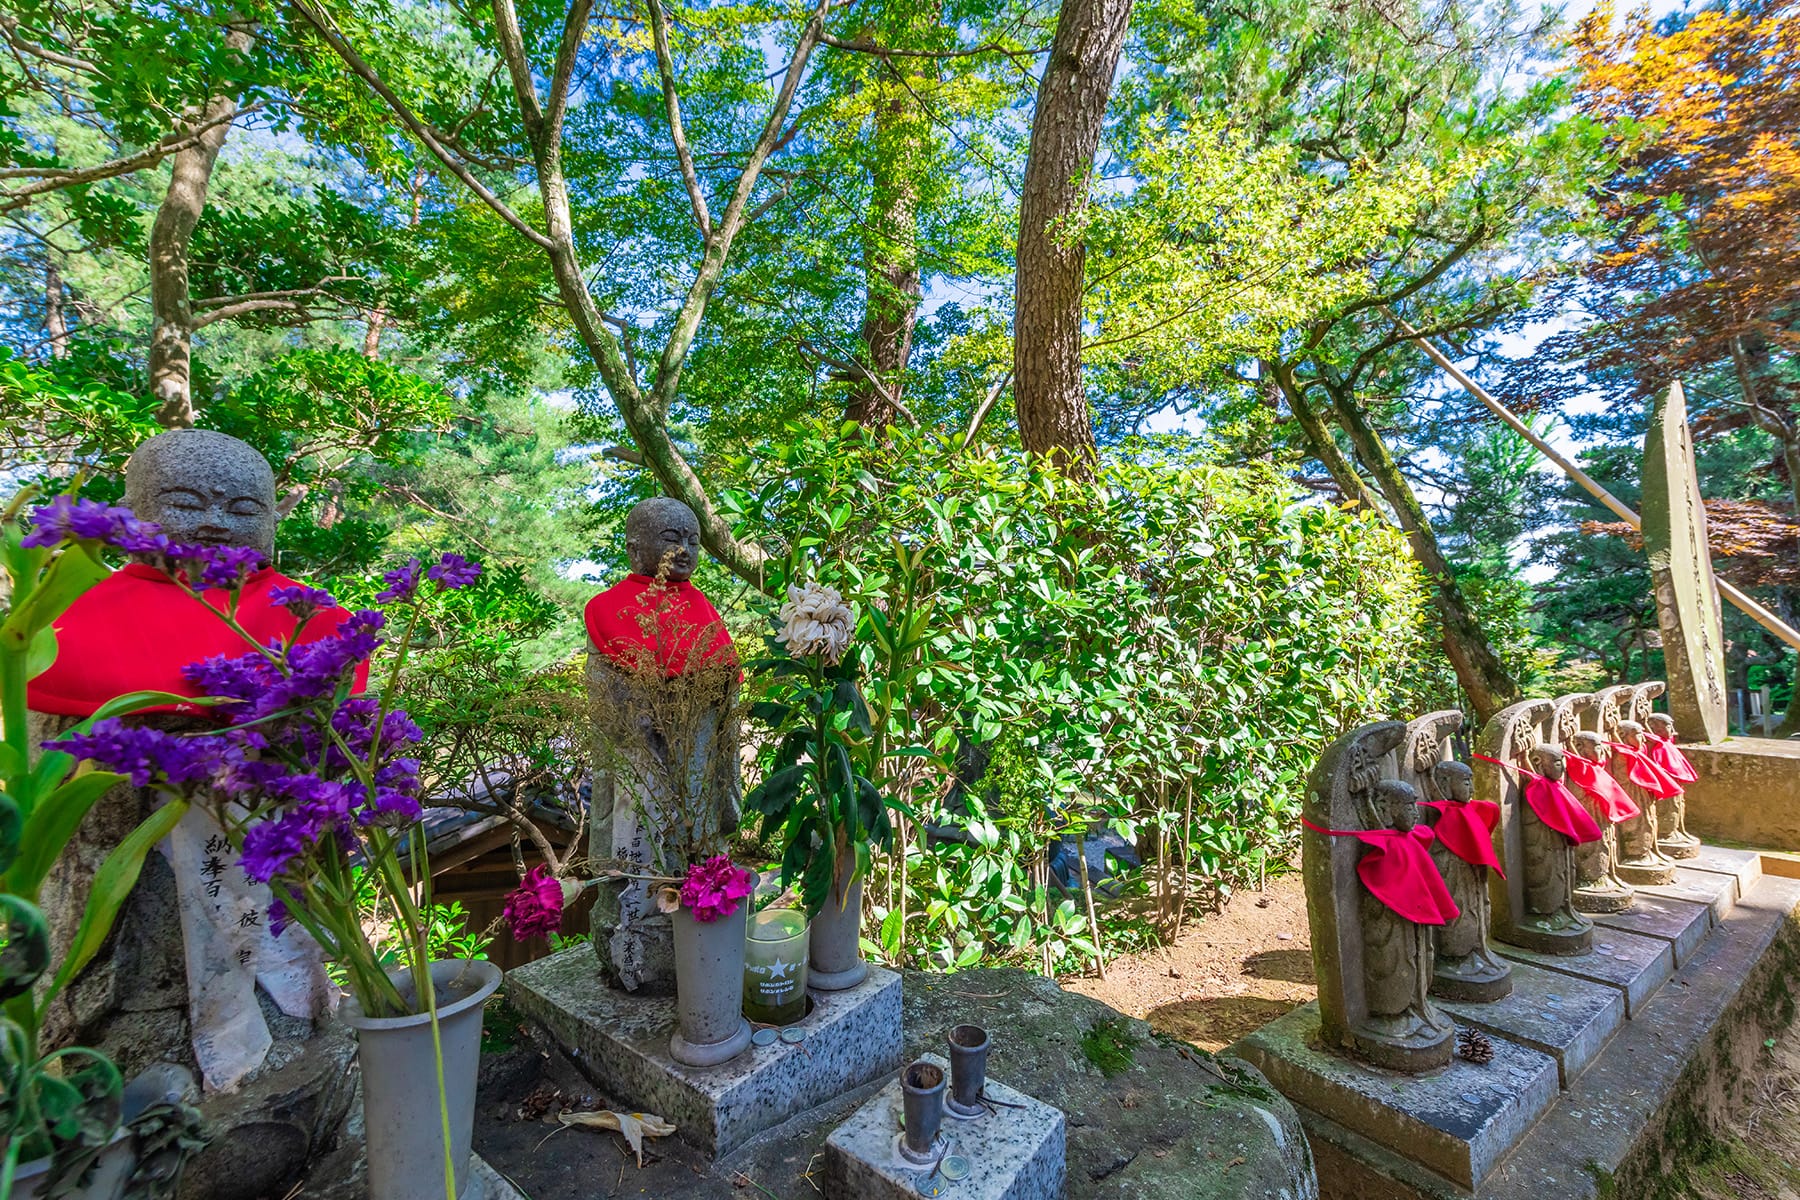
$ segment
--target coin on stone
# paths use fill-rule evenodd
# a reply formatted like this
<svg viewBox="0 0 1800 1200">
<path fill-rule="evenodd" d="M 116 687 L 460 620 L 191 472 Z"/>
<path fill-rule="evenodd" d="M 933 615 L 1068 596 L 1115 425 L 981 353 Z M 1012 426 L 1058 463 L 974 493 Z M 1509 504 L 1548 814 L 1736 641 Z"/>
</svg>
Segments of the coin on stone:
<svg viewBox="0 0 1800 1200">
<path fill-rule="evenodd" d="M 784 1043 L 792 1045 L 800 1043 L 806 1036 L 805 1031 L 794 1027 L 790 1027 L 780 1030 L 780 1040 Z"/>
<path fill-rule="evenodd" d="M 755 1046 L 766 1046 L 774 1044 L 778 1037 L 777 1030 L 766 1027 L 755 1030 L 751 1040 Z"/>
<path fill-rule="evenodd" d="M 966 1158 L 960 1155 L 948 1155 L 943 1160 L 939 1169 L 940 1174 L 945 1178 L 954 1182 L 967 1178 L 971 1171 L 970 1163 Z"/>
</svg>

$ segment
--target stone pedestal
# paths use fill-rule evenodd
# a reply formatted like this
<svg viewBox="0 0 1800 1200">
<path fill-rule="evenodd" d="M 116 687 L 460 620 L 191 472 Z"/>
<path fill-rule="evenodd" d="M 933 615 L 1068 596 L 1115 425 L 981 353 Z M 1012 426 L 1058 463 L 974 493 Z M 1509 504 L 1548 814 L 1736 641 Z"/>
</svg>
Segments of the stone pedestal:
<svg viewBox="0 0 1800 1200">
<path fill-rule="evenodd" d="M 783 1032 L 801 1039 L 756 1046 L 722 1065 L 696 1069 L 673 1062 L 667 1048 L 677 1021 L 674 997 L 633 995 L 606 987 L 599 979 L 591 949 L 582 945 L 509 972 L 507 996 L 513 1006 L 549 1031 L 599 1089 L 635 1109 L 654 1113 L 677 1125 L 678 1135 L 712 1159 L 724 1156 L 757 1134 L 844 1093 L 899 1069 L 902 1057 L 902 986 L 897 973 L 873 966 L 863 984 L 843 992 L 809 993 L 811 1012 Z"/>
<path fill-rule="evenodd" d="M 1321 1047 L 1317 1004 L 1306 1004 L 1235 1044 L 1231 1050 L 1260 1069 L 1274 1086 L 1297 1105 L 1383 1146 L 1404 1148 L 1406 1156 L 1465 1189 L 1474 1190 L 1511 1147 L 1555 1101 L 1560 1091 L 1557 1061 L 1536 1049 L 1495 1038 L 1493 1060 L 1482 1066 L 1457 1058 L 1447 1066 L 1427 1073 L 1402 1074 L 1360 1063 Z"/>
<path fill-rule="evenodd" d="M 994 1104 L 994 1113 L 969 1119 L 945 1116 L 946 1157 L 955 1155 L 968 1164 L 968 1175 L 951 1181 L 929 1166 L 919 1166 L 902 1157 L 898 1146 L 901 1132 L 901 1088 L 897 1078 L 828 1136 L 825 1147 L 825 1194 L 828 1200 L 913 1200 L 925 1194 L 961 1200 L 1061 1200 L 1065 1175 L 1065 1121 L 1062 1112 L 989 1078 L 984 1093 Z M 949 1071 L 946 1060 L 928 1053 L 923 1058 Z"/>
</svg>

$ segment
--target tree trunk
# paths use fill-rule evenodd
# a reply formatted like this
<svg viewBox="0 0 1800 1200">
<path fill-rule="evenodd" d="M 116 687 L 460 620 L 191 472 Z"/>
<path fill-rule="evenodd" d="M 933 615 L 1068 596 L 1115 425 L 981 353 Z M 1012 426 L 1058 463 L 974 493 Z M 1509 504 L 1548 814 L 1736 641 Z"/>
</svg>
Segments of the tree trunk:
<svg viewBox="0 0 1800 1200">
<path fill-rule="evenodd" d="M 1320 460 L 1346 500 L 1357 502 L 1370 511 L 1380 513 L 1366 484 L 1339 448 L 1324 420 L 1312 406 L 1295 380 L 1290 365 L 1264 359 L 1263 367 L 1275 381 L 1303 433 L 1314 456 Z"/>
<path fill-rule="evenodd" d="M 1483 724 L 1501 709 L 1521 698 L 1518 686 L 1493 649 L 1459 587 L 1424 512 L 1399 467 L 1352 397 L 1334 391 L 1334 408 L 1339 422 L 1349 436 L 1358 456 L 1391 508 L 1432 588 L 1432 596 L 1443 634 L 1443 647 L 1478 718 Z"/>
<path fill-rule="evenodd" d="M 1091 475 L 1097 451 L 1082 376 L 1082 332 L 1085 244 L 1062 227 L 1086 205 L 1092 160 L 1097 149 L 1132 6 L 1131 0 L 1063 0 L 1051 51 L 1038 95 L 1021 197 L 1015 286 L 1014 391 L 1021 438 L 1027 451 L 1048 455 L 1073 474 Z"/>
<path fill-rule="evenodd" d="M 45 326 L 50 352 L 53 359 L 61 360 L 68 355 L 68 331 L 64 307 L 64 293 L 60 270 L 53 260 L 46 266 Z"/>
<path fill-rule="evenodd" d="M 852 380 L 845 417 L 880 431 L 898 415 L 894 401 L 900 399 L 922 292 L 917 245 L 918 162 L 928 147 L 929 127 L 907 90 L 884 73 L 874 109 L 875 134 L 871 167 L 872 202 L 864 242 L 866 297 L 861 365 L 866 373 Z"/>
<path fill-rule="evenodd" d="M 191 389 L 191 343 L 194 319 L 189 288 L 189 250 L 193 232 L 205 208 L 210 178 L 238 105 L 235 97 L 220 95 L 187 114 L 193 125 L 206 127 L 195 143 L 171 156 L 170 182 L 152 228 L 149 241 L 150 290 L 153 322 L 148 366 L 151 391 L 158 404 L 156 419 L 166 428 L 189 428 L 195 423 Z M 232 28 L 226 35 L 227 45 L 240 52 L 249 50 L 252 38 L 246 29 Z"/>
</svg>

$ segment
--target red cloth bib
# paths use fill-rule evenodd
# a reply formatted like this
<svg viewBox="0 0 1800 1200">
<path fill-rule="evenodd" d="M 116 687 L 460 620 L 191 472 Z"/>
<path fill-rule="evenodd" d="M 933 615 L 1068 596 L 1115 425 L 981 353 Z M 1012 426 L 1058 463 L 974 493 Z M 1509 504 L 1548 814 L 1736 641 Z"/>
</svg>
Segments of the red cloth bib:
<svg viewBox="0 0 1800 1200">
<path fill-rule="evenodd" d="M 736 666 L 738 662 L 730 635 L 715 608 L 692 582 L 658 584 L 653 577 L 634 574 L 594 597 L 585 607 L 585 624 L 594 648 L 628 671 L 656 663 L 670 678 L 685 673 L 691 667 Z"/>
<path fill-rule="evenodd" d="M 1445 925 L 1461 914 L 1428 850 L 1435 836 L 1430 828 L 1419 824 L 1411 830 L 1332 830 L 1321 828 L 1302 818 L 1302 824 L 1312 831 L 1329 836 L 1355 837 L 1367 847 L 1357 865 L 1358 876 L 1371 894 L 1405 920 L 1424 925 Z"/>
<path fill-rule="evenodd" d="M 1576 754 L 1570 754 L 1565 757 L 1566 771 L 1606 820 L 1614 824 L 1636 817 L 1641 810 L 1603 765 Z"/>
<path fill-rule="evenodd" d="M 1600 840 L 1605 835 L 1593 818 L 1561 782 L 1485 755 L 1475 754 L 1475 758 L 1513 770 L 1525 778 L 1524 795 L 1533 812 L 1548 826 L 1579 844 Z M 1594 786 L 1584 779 L 1576 764 L 1585 762 L 1595 768 L 1595 774 L 1608 785 L 1629 811 L 1628 815 L 1637 815 L 1637 808 L 1610 777 L 1599 766 L 1572 754 L 1565 754 L 1564 761 L 1569 772 L 1604 812 L 1611 801 L 1595 794 Z M 1625 818 L 1608 816 L 1615 821 Z"/>
<path fill-rule="evenodd" d="M 184 667 L 216 655 L 238 657 L 253 652 L 243 639 L 188 591 L 152 566 L 129 563 L 79 597 L 54 623 L 60 651 L 51 667 L 28 684 L 28 708 L 50 714 L 85 717 L 119 694 L 155 689 L 191 697 L 201 693 L 181 675 Z M 269 567 L 249 575 L 239 594 L 238 622 L 263 645 L 292 638 L 298 622 L 287 609 L 269 603 L 269 591 L 295 583 Z M 340 607 L 319 612 L 308 622 L 299 641 L 308 643 L 332 633 L 351 614 Z M 207 590 L 205 600 L 223 610 L 229 601 L 227 591 Z M 205 713 L 211 710 L 196 706 L 170 705 L 144 711 Z M 355 682 L 359 692 L 367 683 L 367 663 L 359 666 Z"/>
<path fill-rule="evenodd" d="M 1628 762 L 1628 779 L 1657 798 L 1671 798 L 1681 795 L 1683 790 L 1680 783 L 1666 772 L 1643 751 L 1620 743 L 1607 743 L 1613 752 Z"/>
<path fill-rule="evenodd" d="M 1544 824 L 1567 837 L 1577 845 L 1600 840 L 1605 834 L 1588 812 L 1559 780 L 1534 775 L 1527 782 L 1524 789 L 1526 798 L 1532 809 Z"/>
<path fill-rule="evenodd" d="M 1645 734 L 1651 745 L 1647 755 L 1667 774 L 1682 785 L 1696 782 L 1699 777 L 1688 759 L 1672 739 L 1661 738 L 1653 734 Z"/>
<path fill-rule="evenodd" d="M 1450 852 L 1471 865 L 1488 867 L 1504 878 L 1504 872 L 1492 845 L 1492 834 L 1499 821 L 1499 805 L 1491 801 L 1471 800 L 1466 802 L 1446 801 L 1421 801 L 1422 806 L 1437 810 L 1439 818 L 1432 828 L 1436 837 Z"/>
</svg>

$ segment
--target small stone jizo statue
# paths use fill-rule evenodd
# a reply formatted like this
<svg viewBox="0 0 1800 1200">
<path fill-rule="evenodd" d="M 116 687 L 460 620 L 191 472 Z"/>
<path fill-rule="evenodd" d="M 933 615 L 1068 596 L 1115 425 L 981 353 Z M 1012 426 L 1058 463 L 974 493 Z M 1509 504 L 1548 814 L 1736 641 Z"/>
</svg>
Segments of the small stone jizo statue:
<svg viewBox="0 0 1800 1200">
<path fill-rule="evenodd" d="M 587 680 L 596 758 L 591 856 L 596 866 L 637 874 L 678 875 L 688 864 L 723 851 L 740 818 L 738 666 L 731 638 L 715 608 L 691 581 L 699 553 L 699 525 L 692 511 L 678 500 L 662 498 L 640 502 L 626 518 L 626 549 L 632 573 L 588 602 L 585 615 L 589 641 Z M 666 991 L 674 985 L 673 946 L 669 917 L 657 910 L 653 885 L 640 879 L 601 887 L 593 914 L 596 948 L 609 981 L 627 990 Z"/>
<path fill-rule="evenodd" d="M 1487 874 L 1503 870 L 1493 847 L 1493 833 L 1500 817 L 1496 803 L 1473 799 L 1473 774 L 1466 763 L 1446 759 L 1432 766 L 1429 776 L 1435 799 L 1420 802 L 1437 816 L 1432 825 L 1435 838 L 1430 851 L 1460 912 L 1455 919 L 1437 928 L 1433 993 L 1447 998 L 1489 1003 L 1509 994 L 1512 988 L 1510 965 L 1493 951 L 1489 943 L 1491 912 Z"/>
</svg>

